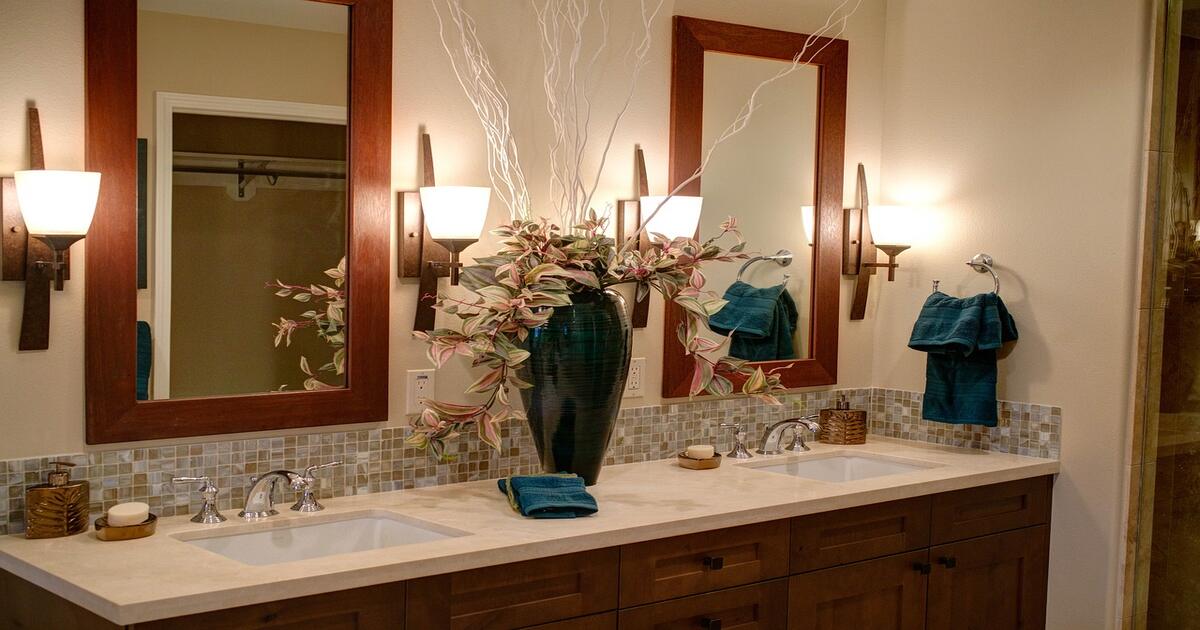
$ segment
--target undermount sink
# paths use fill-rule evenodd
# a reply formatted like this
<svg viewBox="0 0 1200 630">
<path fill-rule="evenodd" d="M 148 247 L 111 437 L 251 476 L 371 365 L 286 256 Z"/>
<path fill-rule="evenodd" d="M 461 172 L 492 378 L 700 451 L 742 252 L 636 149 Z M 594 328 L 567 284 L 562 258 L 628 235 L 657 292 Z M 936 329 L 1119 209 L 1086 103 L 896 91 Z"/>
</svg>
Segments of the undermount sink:
<svg viewBox="0 0 1200 630">
<path fill-rule="evenodd" d="M 324 518 L 319 522 L 287 521 L 275 523 L 248 524 L 226 534 L 205 531 L 180 534 L 175 537 L 187 543 L 249 565 L 268 565 L 340 554 L 428 542 L 468 535 L 467 533 L 384 512 L 363 512 Z"/>
<path fill-rule="evenodd" d="M 937 466 L 937 464 L 857 453 L 832 453 L 806 456 L 796 459 L 763 465 L 747 464 L 746 466 L 755 470 L 787 475 L 820 481 L 833 482 L 846 482 L 876 477 L 905 473 Z"/>
</svg>

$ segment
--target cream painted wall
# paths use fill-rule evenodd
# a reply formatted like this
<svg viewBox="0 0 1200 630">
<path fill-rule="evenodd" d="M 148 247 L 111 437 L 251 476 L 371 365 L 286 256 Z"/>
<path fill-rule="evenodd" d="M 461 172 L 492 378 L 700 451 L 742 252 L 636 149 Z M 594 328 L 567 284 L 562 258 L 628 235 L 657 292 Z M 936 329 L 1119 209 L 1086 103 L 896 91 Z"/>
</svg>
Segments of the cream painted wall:
<svg viewBox="0 0 1200 630">
<path fill-rule="evenodd" d="M 959 0 L 888 0 L 886 43 L 882 201 L 926 206 L 938 225 L 926 242 L 904 254 L 896 283 L 877 285 L 868 318 L 876 323 L 873 382 L 876 386 L 922 390 L 924 357 L 904 347 L 915 315 L 936 277 L 949 294 L 968 294 L 988 290 L 992 281 L 961 264 L 979 250 L 992 254 L 1000 268 L 1003 296 L 1017 321 L 1021 338 L 1000 365 L 1000 392 L 1003 399 L 1062 405 L 1063 411 L 1062 473 L 1055 485 L 1048 628 L 1089 629 L 1112 627 L 1116 619 L 1123 540 L 1124 461 L 1126 457 L 1143 151 L 1143 104 L 1148 64 L 1149 2 L 1122 0 L 963 2 Z"/>
</svg>

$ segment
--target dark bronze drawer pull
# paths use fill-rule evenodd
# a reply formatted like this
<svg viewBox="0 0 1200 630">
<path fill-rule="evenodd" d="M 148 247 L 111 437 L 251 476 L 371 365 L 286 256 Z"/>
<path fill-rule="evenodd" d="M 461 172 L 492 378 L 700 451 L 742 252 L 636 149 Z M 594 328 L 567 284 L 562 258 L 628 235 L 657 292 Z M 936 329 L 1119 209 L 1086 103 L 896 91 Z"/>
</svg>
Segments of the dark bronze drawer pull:
<svg viewBox="0 0 1200 630">
<path fill-rule="evenodd" d="M 702 618 L 700 621 L 700 627 L 706 630 L 722 630 L 722 622 L 719 618 L 715 619 L 707 618 Z"/>
<path fill-rule="evenodd" d="M 724 564 L 724 558 L 720 556 L 714 557 L 703 557 L 703 565 L 708 568 L 715 570 L 719 570 L 723 568 Z M 719 628 L 719 620 L 717 620 L 718 626 Z"/>
<path fill-rule="evenodd" d="M 913 563 L 913 569 L 917 571 L 923 575 L 930 575 L 932 567 L 929 563 Z"/>
<path fill-rule="evenodd" d="M 952 557 L 938 557 L 938 563 L 944 566 L 949 569 L 952 569 L 956 567 L 956 558 Z"/>
</svg>

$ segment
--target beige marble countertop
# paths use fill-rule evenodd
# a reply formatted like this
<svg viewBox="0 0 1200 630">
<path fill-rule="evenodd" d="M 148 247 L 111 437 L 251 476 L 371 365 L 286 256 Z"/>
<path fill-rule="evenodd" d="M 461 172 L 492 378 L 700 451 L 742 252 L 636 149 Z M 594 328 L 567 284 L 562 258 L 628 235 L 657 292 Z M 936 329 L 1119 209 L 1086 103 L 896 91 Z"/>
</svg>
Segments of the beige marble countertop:
<svg viewBox="0 0 1200 630">
<path fill-rule="evenodd" d="M 325 500 L 326 511 L 309 515 L 290 512 L 284 503 L 279 516 L 250 524 L 229 513 L 227 523 L 209 526 L 191 523 L 187 516 L 160 519 L 156 536 L 133 541 L 101 542 L 91 532 L 61 539 L 28 540 L 20 536 L 0 537 L 0 567 L 121 625 L 346 589 L 697 532 L 1057 473 L 1059 461 L 872 437 L 865 446 L 814 445 L 810 453 L 740 460 L 726 460 L 719 469 L 700 471 L 682 469 L 672 459 L 606 467 L 592 492 L 601 507 L 595 516 L 577 519 L 527 519 L 514 514 L 492 480 Z M 179 540 L 217 531 L 240 531 L 316 522 L 370 512 L 394 514 L 469 534 L 434 541 L 262 566 L 247 565 Z M 754 465 L 825 456 L 838 450 L 925 462 L 930 468 L 841 483 L 821 482 L 752 469 Z"/>
</svg>

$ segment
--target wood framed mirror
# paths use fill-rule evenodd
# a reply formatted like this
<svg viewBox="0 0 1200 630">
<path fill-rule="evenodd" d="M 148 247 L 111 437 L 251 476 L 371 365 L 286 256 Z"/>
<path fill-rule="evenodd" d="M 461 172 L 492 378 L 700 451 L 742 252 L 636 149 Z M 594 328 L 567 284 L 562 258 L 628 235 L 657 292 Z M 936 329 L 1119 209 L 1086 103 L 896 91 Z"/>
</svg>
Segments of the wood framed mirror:
<svg viewBox="0 0 1200 630">
<path fill-rule="evenodd" d="M 86 440 L 93 444 L 387 420 L 392 0 L 269 0 L 247 3 L 152 0 L 85 0 L 86 103 L 86 169 L 103 174 L 97 211 L 86 241 Z"/>
<path fill-rule="evenodd" d="M 723 311 L 729 317 L 737 317 L 729 343 L 717 351 L 777 370 L 786 389 L 834 384 L 837 377 L 848 41 L 813 37 L 801 34 L 678 16 L 674 17 L 670 137 L 670 188 L 690 178 L 701 164 L 704 152 L 731 122 L 757 84 L 787 68 L 801 51 L 809 64 L 768 85 L 759 95 L 759 106 L 746 129 L 716 149 L 704 175 L 679 193 L 705 197 L 699 233 L 710 236 L 727 216 L 737 217 L 750 251 L 769 257 L 785 250 L 790 256 L 708 271 L 707 287 L 721 295 L 737 284 L 737 292 L 770 299 L 771 310 L 755 312 L 731 302 Z M 666 304 L 662 396 L 672 398 L 688 396 L 695 362 L 675 340 L 683 319 L 680 306 Z M 771 325 L 755 331 L 748 322 L 761 314 Z"/>
</svg>

